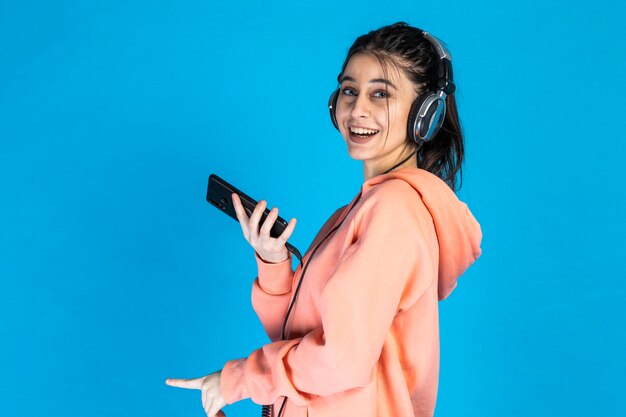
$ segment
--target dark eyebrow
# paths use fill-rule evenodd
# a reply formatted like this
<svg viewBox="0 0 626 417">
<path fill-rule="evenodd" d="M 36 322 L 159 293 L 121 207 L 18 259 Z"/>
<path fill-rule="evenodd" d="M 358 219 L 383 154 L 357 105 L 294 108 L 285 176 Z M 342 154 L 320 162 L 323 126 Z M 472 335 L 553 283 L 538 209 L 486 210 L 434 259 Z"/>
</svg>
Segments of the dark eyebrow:
<svg viewBox="0 0 626 417">
<path fill-rule="evenodd" d="M 371 83 L 382 83 L 392 87 L 392 88 L 397 89 L 397 88 L 393 83 L 388 80 L 380 78 L 376 78 L 378 79 L 373 79 L 368 82 Z M 355 82 L 356 80 L 353 78 L 349 76 L 344 76 L 339 79 L 339 83 L 343 83 L 345 81 Z"/>
</svg>

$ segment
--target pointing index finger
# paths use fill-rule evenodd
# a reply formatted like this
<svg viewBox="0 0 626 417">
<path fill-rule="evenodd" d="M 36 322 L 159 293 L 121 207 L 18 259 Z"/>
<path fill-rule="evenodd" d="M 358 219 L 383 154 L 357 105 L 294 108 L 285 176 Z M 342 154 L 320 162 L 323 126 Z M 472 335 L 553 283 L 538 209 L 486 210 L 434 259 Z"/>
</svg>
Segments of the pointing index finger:
<svg viewBox="0 0 626 417">
<path fill-rule="evenodd" d="M 177 379 L 169 378 L 165 380 L 166 384 L 171 386 L 189 389 L 201 389 L 202 383 L 203 378 L 187 379 Z"/>
</svg>

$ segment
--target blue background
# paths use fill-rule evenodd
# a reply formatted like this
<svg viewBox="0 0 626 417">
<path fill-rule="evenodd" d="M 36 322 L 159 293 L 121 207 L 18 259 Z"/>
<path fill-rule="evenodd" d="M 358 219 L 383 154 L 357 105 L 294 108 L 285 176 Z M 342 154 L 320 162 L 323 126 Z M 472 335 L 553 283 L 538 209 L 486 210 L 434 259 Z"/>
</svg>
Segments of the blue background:
<svg viewBox="0 0 626 417">
<path fill-rule="evenodd" d="M 622 1 L 587 2 L 413 1 L 325 1 L 296 5 L 285 2 L 149 1 L 0 1 L 0 402 L 4 416 L 203 416 L 199 393 L 165 386 L 165 377 L 197 377 L 219 370 L 227 360 L 245 356 L 268 341 L 250 305 L 249 290 L 256 273 L 253 252 L 236 224 L 204 201 L 208 174 L 216 173 L 299 221 L 291 241 L 303 253 L 326 217 L 355 196 L 363 179 L 361 162 L 349 159 L 344 142 L 328 120 L 326 102 L 348 47 L 359 34 L 402 19 L 445 40 L 453 57 L 459 112 L 466 139 L 467 155 L 460 198 L 467 202 L 483 228 L 483 256 L 466 272 L 452 296 L 441 303 L 441 370 L 436 416 L 612 416 L 626 413 L 624 304 L 626 300 L 624 167 L 625 11 Z M 247 400 L 225 408 L 228 416 L 257 416 L 261 408 Z"/>
</svg>

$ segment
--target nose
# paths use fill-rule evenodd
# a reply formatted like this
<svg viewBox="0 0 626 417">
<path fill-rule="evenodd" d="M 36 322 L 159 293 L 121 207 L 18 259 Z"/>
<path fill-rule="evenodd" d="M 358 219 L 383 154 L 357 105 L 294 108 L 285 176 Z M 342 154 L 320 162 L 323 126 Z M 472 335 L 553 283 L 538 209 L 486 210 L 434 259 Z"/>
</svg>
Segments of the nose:
<svg viewBox="0 0 626 417">
<path fill-rule="evenodd" d="M 363 94 L 359 94 L 356 98 L 357 99 L 353 102 L 353 106 L 351 110 L 351 116 L 355 119 L 367 117 L 371 114 L 370 104 L 367 95 Z"/>
</svg>

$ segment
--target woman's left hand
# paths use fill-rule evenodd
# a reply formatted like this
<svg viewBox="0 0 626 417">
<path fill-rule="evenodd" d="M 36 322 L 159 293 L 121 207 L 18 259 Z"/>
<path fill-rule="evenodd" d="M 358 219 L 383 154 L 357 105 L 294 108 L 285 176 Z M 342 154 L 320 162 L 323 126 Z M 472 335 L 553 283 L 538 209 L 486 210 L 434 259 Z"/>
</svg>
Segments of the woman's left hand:
<svg viewBox="0 0 626 417">
<path fill-rule="evenodd" d="M 220 410 L 227 404 L 221 394 L 220 387 L 221 369 L 220 371 L 207 375 L 208 376 L 192 379 L 166 379 L 166 384 L 172 386 L 190 389 L 198 389 L 202 391 L 202 401 L 203 407 L 208 417 L 221 416 L 225 417 L 225 414 Z"/>
</svg>

